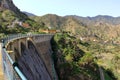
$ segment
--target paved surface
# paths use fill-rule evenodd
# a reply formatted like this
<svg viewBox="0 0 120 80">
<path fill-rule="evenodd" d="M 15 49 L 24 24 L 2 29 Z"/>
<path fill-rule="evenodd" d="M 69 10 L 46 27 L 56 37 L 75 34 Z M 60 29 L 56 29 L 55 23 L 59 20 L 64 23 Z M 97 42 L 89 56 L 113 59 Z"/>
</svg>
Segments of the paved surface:
<svg viewBox="0 0 120 80">
<path fill-rule="evenodd" d="M 2 55 L 1 50 L 2 46 L 1 48 L 1 42 L 0 44 L 0 80 L 4 80 L 4 75 L 2 65 Z"/>
</svg>

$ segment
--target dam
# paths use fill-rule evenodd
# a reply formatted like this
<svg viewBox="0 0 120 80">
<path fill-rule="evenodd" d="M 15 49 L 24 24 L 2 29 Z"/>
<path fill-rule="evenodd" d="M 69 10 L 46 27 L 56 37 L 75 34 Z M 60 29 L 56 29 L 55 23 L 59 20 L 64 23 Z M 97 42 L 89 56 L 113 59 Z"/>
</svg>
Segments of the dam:
<svg viewBox="0 0 120 80">
<path fill-rule="evenodd" d="M 3 70 L 4 80 L 58 80 L 56 72 L 54 67 L 54 63 L 52 59 L 52 51 L 50 42 L 52 38 L 55 35 L 51 34 L 20 34 L 18 35 L 14 35 L 8 36 L 2 39 L 1 46 L 1 53 L 0 57 L 2 58 L 1 62 L 3 67 L 2 66 Z"/>
</svg>

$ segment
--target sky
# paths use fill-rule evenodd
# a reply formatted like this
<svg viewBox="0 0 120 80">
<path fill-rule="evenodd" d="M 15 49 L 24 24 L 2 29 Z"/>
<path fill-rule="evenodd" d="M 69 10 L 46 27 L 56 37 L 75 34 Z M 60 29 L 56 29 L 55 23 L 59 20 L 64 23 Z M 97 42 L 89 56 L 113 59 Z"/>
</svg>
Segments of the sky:
<svg viewBox="0 0 120 80">
<path fill-rule="evenodd" d="M 85 17 L 89 16 L 91 17 L 99 15 L 108 15 L 116 17 L 120 16 L 120 0 L 13 0 L 14 4 L 22 11 L 24 11 L 32 13 L 36 15 L 41 16 L 47 14 L 56 14 L 60 16 L 72 15 L 76 15 Z"/>
</svg>

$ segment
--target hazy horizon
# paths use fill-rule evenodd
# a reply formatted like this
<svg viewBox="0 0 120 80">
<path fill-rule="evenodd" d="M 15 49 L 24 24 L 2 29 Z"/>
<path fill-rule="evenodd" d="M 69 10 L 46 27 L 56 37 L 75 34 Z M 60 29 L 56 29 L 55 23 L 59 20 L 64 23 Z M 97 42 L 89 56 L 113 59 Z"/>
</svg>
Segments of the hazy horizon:
<svg viewBox="0 0 120 80">
<path fill-rule="evenodd" d="M 115 17 L 119 17 L 120 15 L 120 11 L 117 9 L 120 7 L 119 2 L 120 4 L 120 1 L 116 0 L 111 0 L 107 1 L 107 0 L 106 1 L 102 0 L 98 1 L 94 0 L 83 0 L 85 1 L 75 0 L 74 1 L 66 0 L 53 1 L 47 0 L 23 0 L 19 1 L 17 0 L 13 0 L 14 4 L 22 11 L 26 11 L 27 12 L 32 13 L 38 16 L 42 16 L 48 14 L 55 14 L 61 16 L 71 15 L 75 15 L 85 17 L 94 17 L 98 15 L 107 15 Z"/>
<path fill-rule="evenodd" d="M 25 13 L 27 13 L 25 12 L 32 14 L 36 16 L 44 16 L 50 14 L 51 15 L 55 15 L 63 17 L 68 16 L 73 16 L 86 17 L 92 17 L 103 16 L 107 16 L 117 18 L 115 17 L 120 17 L 120 16 L 116 16 L 106 15 L 100 15 L 90 16 L 86 16 L 74 15 L 68 15 L 70 14 L 62 16 L 61 15 L 49 13 L 41 15 L 37 15 L 31 12 L 23 11 L 21 12 Z"/>
</svg>

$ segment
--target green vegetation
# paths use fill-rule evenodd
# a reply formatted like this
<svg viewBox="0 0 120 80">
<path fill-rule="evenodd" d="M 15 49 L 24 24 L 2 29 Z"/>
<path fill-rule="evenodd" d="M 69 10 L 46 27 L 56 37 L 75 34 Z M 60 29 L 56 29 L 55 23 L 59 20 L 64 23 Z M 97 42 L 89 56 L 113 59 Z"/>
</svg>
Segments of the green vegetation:
<svg viewBox="0 0 120 80">
<path fill-rule="evenodd" d="M 36 22 L 35 21 L 30 19 L 23 16 L 23 18 L 22 18 L 17 14 L 12 11 L 5 9 L 6 10 L 1 10 L 0 13 L 0 34 L 1 32 L 0 37 L 1 37 L 5 35 L 13 34 L 20 33 L 24 34 L 30 32 L 34 33 L 32 32 L 39 33 L 39 29 L 40 29 L 44 28 L 44 24 L 42 22 L 41 24 Z M 22 16 L 22 13 L 21 14 Z"/>
<path fill-rule="evenodd" d="M 74 79 L 76 80 L 78 76 L 79 79 L 85 78 L 83 79 L 88 79 L 88 78 L 90 79 L 99 80 L 99 74 L 98 67 L 94 60 L 94 58 L 91 53 L 84 52 L 83 50 L 79 48 L 79 42 L 75 37 L 71 36 L 67 33 L 59 33 L 54 36 L 54 42 L 52 42 L 54 46 L 53 45 L 54 55 L 53 53 L 55 65 L 58 72 L 58 73 L 60 80 L 70 80 Z M 81 76 L 83 77 L 80 77 Z"/>
<path fill-rule="evenodd" d="M 120 32 L 120 26 L 119 28 L 120 21 L 119 23 L 120 18 L 115 18 L 107 16 L 108 17 L 102 16 L 98 16 L 93 18 L 85 17 L 87 18 L 75 16 L 68 16 L 62 17 L 55 15 L 48 14 L 44 16 L 40 17 L 36 16 L 33 16 L 29 18 L 23 13 L 22 13 L 16 8 L 12 8 L 10 9 L 4 9 L 0 10 L 0 38 L 5 36 L 5 35 L 21 33 L 25 34 L 29 32 L 32 33 L 42 33 L 38 31 L 44 29 L 51 29 L 55 30 L 58 29 L 62 31 L 69 31 L 69 33 L 67 32 L 59 33 L 55 35 L 52 41 L 53 49 L 54 52 L 52 56 L 54 60 L 55 67 L 57 71 L 59 79 L 62 80 L 100 80 L 99 72 L 98 67 L 101 66 L 103 67 L 105 78 L 105 80 L 120 80 Z M 9 6 L 12 5 L 11 3 Z"/>
<path fill-rule="evenodd" d="M 53 57 L 56 69 L 58 73 L 59 79 L 62 80 L 77 80 L 84 79 L 91 80 L 89 79 L 96 80 L 100 80 L 100 76 L 98 66 L 102 66 L 104 71 L 105 79 L 106 80 L 117 80 L 117 77 L 119 76 L 113 76 L 117 73 L 114 74 L 114 70 L 112 70 L 116 68 L 111 66 L 113 66 L 112 62 L 108 62 L 109 60 L 105 57 L 110 54 L 110 57 L 113 52 L 113 51 L 116 46 L 117 45 L 107 44 L 99 43 L 88 41 L 83 41 L 79 40 L 71 34 L 70 34 L 66 32 L 62 32 L 64 33 L 59 33 L 55 35 L 52 41 L 53 48 L 54 54 L 53 52 Z M 113 60 L 116 61 L 118 62 L 119 58 L 118 56 Z M 117 69 L 119 68 L 118 65 L 120 64 L 117 64 Z M 112 67 L 111 71 L 109 68 L 111 68 Z M 109 56 L 108 58 L 111 59 Z M 106 64 L 108 65 L 105 65 Z"/>
<path fill-rule="evenodd" d="M 104 16 L 88 17 L 72 16 L 65 16 L 63 17 L 51 14 L 46 14 L 48 15 L 40 16 L 35 16 L 29 17 L 32 19 L 38 22 L 39 23 L 45 22 L 45 26 L 50 27 L 57 29 L 65 30 L 66 31 L 70 31 L 70 32 L 75 34 L 76 36 L 86 38 L 89 40 L 94 40 L 92 39 L 99 40 L 100 40 L 104 42 L 105 41 L 110 42 L 114 42 L 116 43 L 120 41 L 120 28 L 119 26 L 120 22 L 120 18 L 118 17 Z"/>
<path fill-rule="evenodd" d="M 62 80 L 100 80 L 99 67 L 100 65 L 103 69 L 103 71 L 105 76 L 105 80 L 120 80 L 120 32 L 120 26 L 119 28 L 120 21 L 120 17 L 116 18 L 109 16 L 103 16 L 89 17 L 69 16 L 62 17 L 55 15 L 48 14 L 40 17 L 36 16 L 33 16 L 29 18 L 25 14 L 20 12 L 20 10 L 15 7 L 11 1 L 12 0 L 7 0 L 2 2 L 3 6 L 7 1 L 8 7 L 4 8 L 0 10 L 0 38 L 5 36 L 6 35 L 12 34 L 23 33 L 24 34 L 29 32 L 32 33 L 42 33 L 38 31 L 44 29 L 50 29 L 54 30 L 58 29 L 62 31 L 69 31 L 69 33 L 67 32 L 59 33 L 55 35 L 52 41 L 52 47 L 54 52 L 52 56 L 54 60 L 55 67 L 57 71 L 59 79 Z"/>
</svg>

